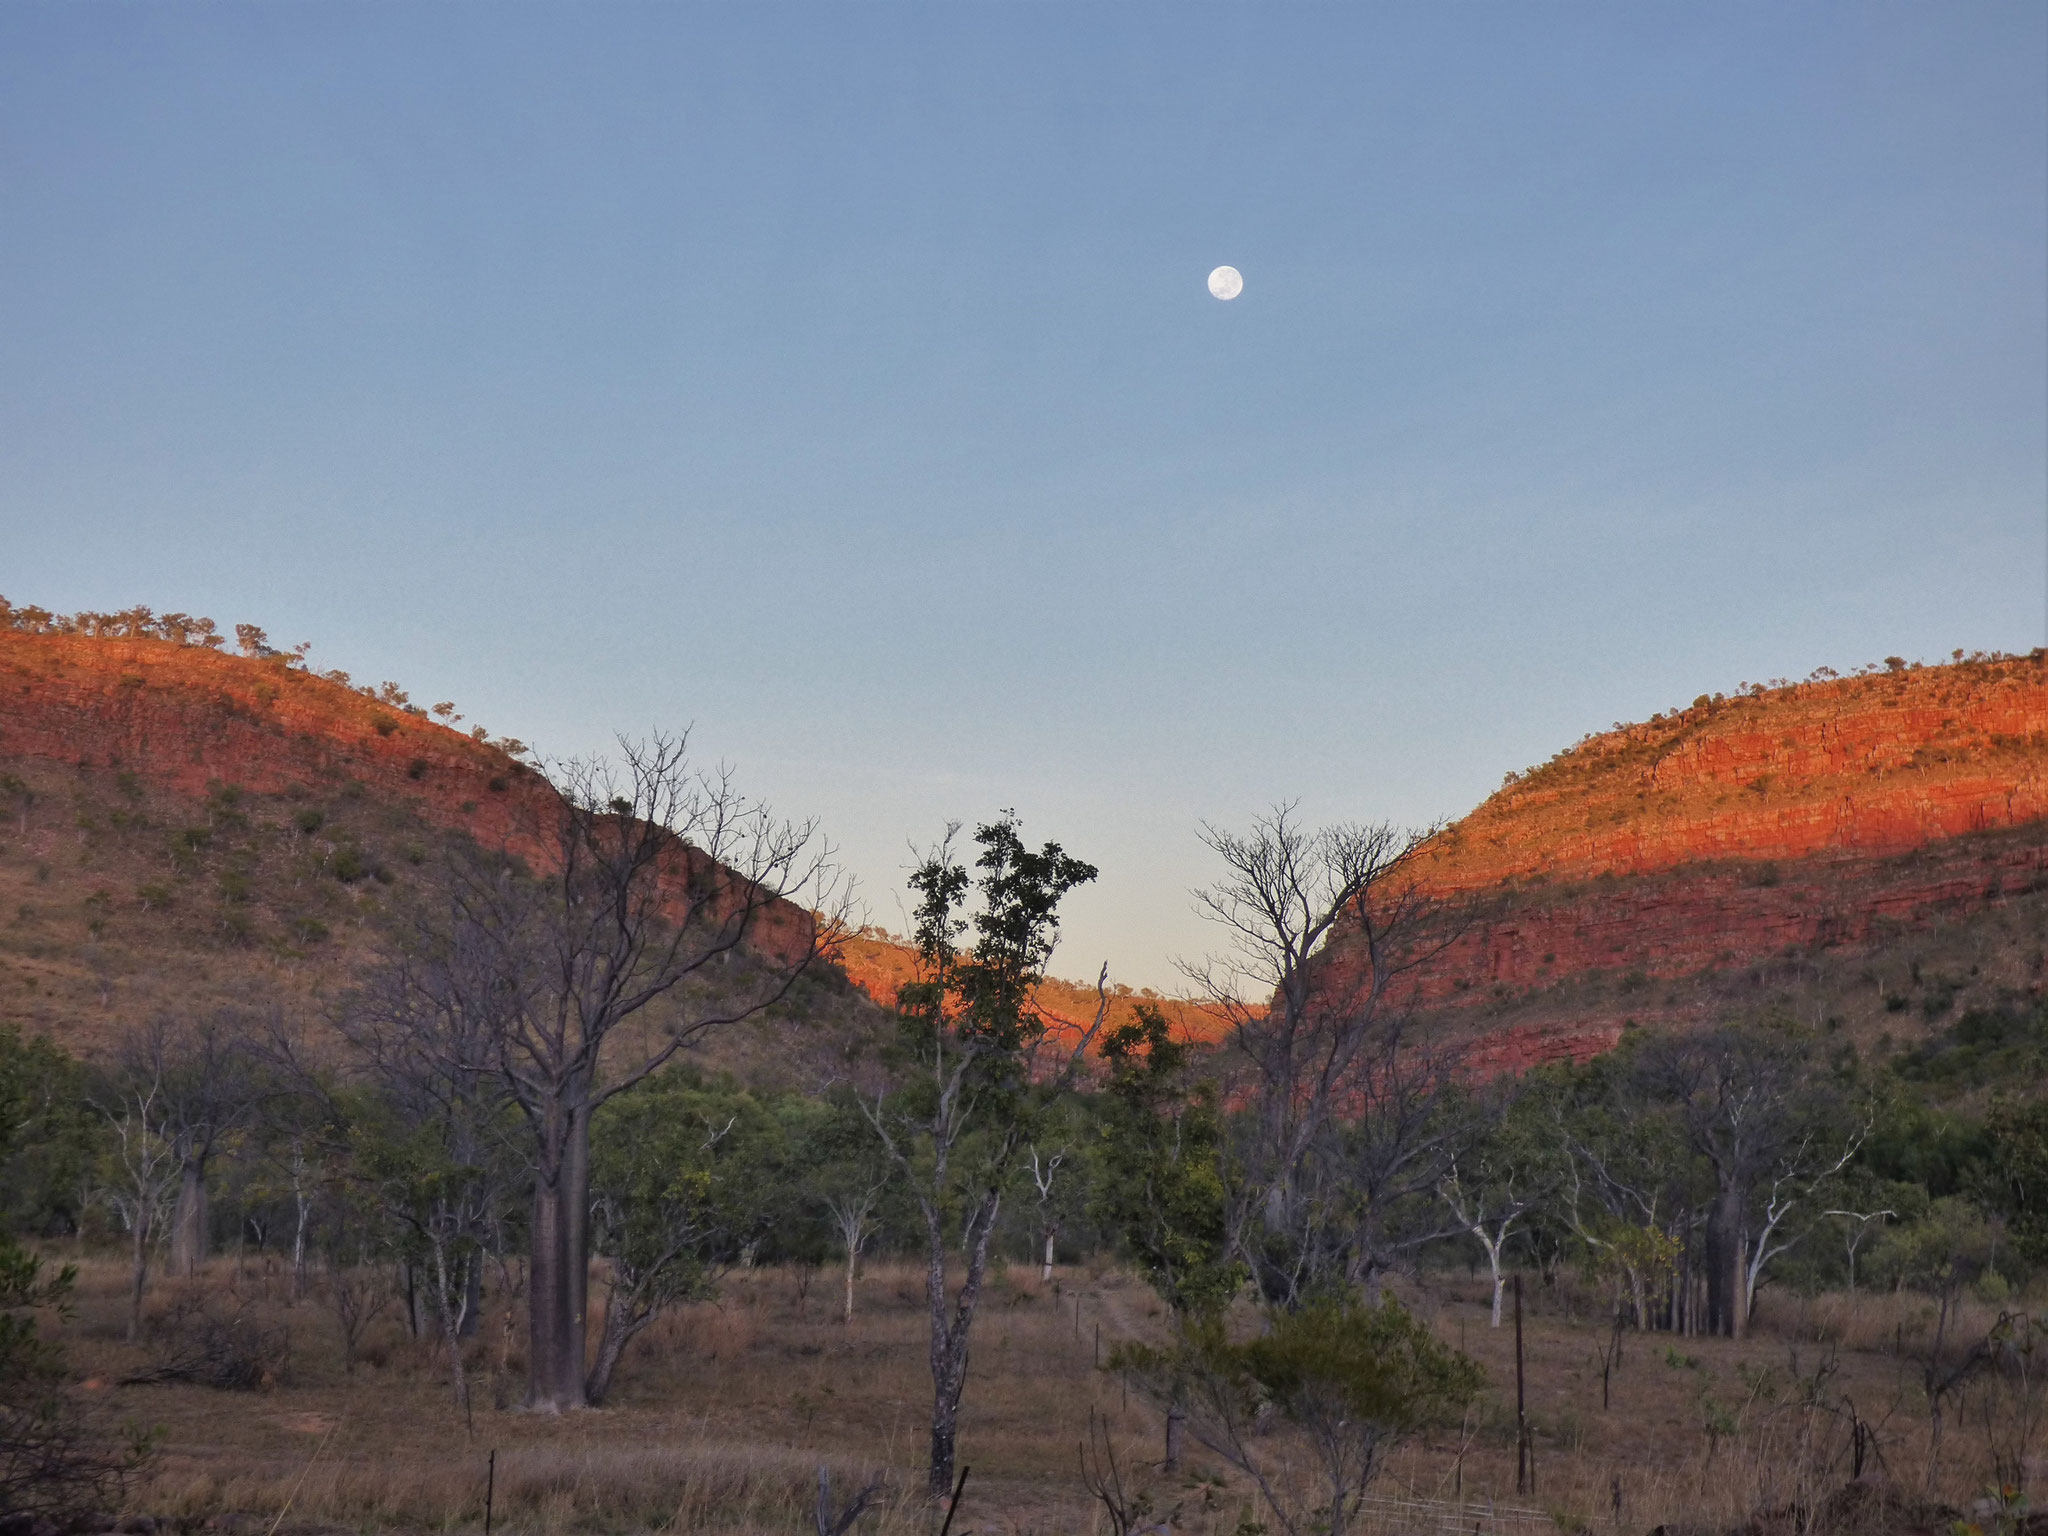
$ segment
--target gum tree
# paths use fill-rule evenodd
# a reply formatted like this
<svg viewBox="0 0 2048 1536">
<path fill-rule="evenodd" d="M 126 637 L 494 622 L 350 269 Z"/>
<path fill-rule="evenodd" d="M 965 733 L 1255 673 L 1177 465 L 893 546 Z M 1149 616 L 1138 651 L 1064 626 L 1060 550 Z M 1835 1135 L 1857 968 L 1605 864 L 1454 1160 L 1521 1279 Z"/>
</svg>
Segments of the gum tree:
<svg viewBox="0 0 2048 1536">
<path fill-rule="evenodd" d="M 1099 981 L 1096 1018 L 1084 1031 L 1057 1031 L 1034 999 L 1058 937 L 1058 907 L 1069 890 L 1093 880 L 1097 871 L 1050 842 L 1033 851 L 1023 842 L 1014 813 L 1007 812 L 975 833 L 980 852 L 971 871 L 955 857 L 956 827 L 919 865 L 908 882 L 916 895 L 917 980 L 899 988 L 901 1086 L 863 1106 L 885 1149 L 906 1180 L 925 1227 L 933 1405 L 930 1428 L 929 1496 L 938 1501 L 952 1494 L 959 1410 L 966 1379 L 970 1339 L 1001 1204 L 1045 1106 L 1066 1089 L 1107 1011 L 1106 967 Z M 950 1287 L 951 1233 L 961 1231 L 962 1274 L 957 1293 Z"/>
</svg>

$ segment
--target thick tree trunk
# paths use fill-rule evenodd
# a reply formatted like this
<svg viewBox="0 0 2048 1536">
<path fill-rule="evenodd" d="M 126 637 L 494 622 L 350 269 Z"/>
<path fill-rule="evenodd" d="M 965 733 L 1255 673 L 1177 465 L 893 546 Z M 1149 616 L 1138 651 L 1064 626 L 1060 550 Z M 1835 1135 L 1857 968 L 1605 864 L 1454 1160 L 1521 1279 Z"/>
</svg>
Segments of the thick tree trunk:
<svg viewBox="0 0 2048 1536">
<path fill-rule="evenodd" d="M 1049 1283 L 1052 1279 L 1054 1265 L 1056 1229 L 1048 1228 L 1045 1233 L 1044 1242 L 1044 1252 L 1041 1276 L 1042 1283 Z"/>
<path fill-rule="evenodd" d="M 1745 1224 L 1745 1204 L 1740 1190 L 1724 1186 L 1710 1211 L 1706 1236 L 1707 1332 L 1733 1337 L 1742 1337 L 1744 1317 L 1742 1238 Z"/>
<path fill-rule="evenodd" d="M 171 1268 L 174 1273 L 189 1277 L 195 1275 L 207 1254 L 208 1212 L 204 1157 L 188 1157 L 182 1162 L 179 1191 L 174 1212 L 171 1239 Z"/>
<path fill-rule="evenodd" d="M 589 1275 L 590 1157 L 590 1122 L 588 1109 L 579 1106 L 569 1112 L 569 1137 L 563 1172 L 563 1253 L 567 1292 L 565 1298 L 566 1333 L 563 1340 L 562 1383 L 574 1399 L 566 1406 L 585 1407 L 583 1395 L 585 1380 Z"/>
<path fill-rule="evenodd" d="M 844 1292 L 843 1322 L 850 1325 L 854 1316 L 856 1269 L 858 1248 L 850 1241 L 847 1246 Z"/>
<path fill-rule="evenodd" d="M 586 1406 L 586 1314 L 588 1282 L 589 1124 L 587 1110 L 569 1109 L 563 1148 L 551 1182 L 544 1173 L 535 1180 L 529 1285 L 529 1408 L 557 1414 Z"/>
<path fill-rule="evenodd" d="M 1184 1407 L 1176 1400 L 1168 1409 L 1165 1421 L 1163 1473 L 1174 1474 L 1180 1472 L 1185 1439 L 1186 1415 Z"/>
<path fill-rule="evenodd" d="M 560 1217 L 562 1202 L 560 1189 L 543 1179 L 536 1179 L 530 1235 L 528 1302 L 529 1332 L 528 1343 L 529 1409 L 556 1413 L 568 1405 L 560 1400 L 557 1389 L 565 1336 L 563 1236 Z"/>
</svg>

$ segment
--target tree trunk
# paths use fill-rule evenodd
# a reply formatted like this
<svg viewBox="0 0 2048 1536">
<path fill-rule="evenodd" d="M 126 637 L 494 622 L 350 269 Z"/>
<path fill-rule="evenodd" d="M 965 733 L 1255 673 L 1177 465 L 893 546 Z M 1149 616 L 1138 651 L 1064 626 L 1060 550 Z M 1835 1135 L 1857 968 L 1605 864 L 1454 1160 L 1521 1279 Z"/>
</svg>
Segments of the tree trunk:
<svg viewBox="0 0 2048 1536">
<path fill-rule="evenodd" d="M 637 1320 L 629 1298 L 621 1296 L 616 1284 L 606 1294 L 606 1308 L 597 1351 L 585 1387 L 585 1396 L 589 1406 L 601 1406 L 608 1396 L 612 1376 L 626 1346 L 652 1315 Z"/>
<path fill-rule="evenodd" d="M 461 1338 L 474 1338 L 479 1332 L 483 1305 L 482 1294 L 483 1258 L 481 1251 L 472 1251 L 465 1262 L 463 1280 L 463 1302 L 459 1315 L 458 1332 Z"/>
<path fill-rule="evenodd" d="M 457 1405 L 467 1421 L 470 1407 L 468 1380 L 463 1357 L 459 1323 L 454 1310 L 453 1294 L 455 1279 L 450 1273 L 445 1239 L 437 1234 L 431 1238 L 431 1249 L 434 1265 L 434 1294 L 443 1338 L 448 1348 L 453 1386 Z"/>
<path fill-rule="evenodd" d="M 930 1364 L 935 1391 L 930 1440 L 929 1497 L 935 1502 L 949 1497 L 953 1488 L 959 1411 L 968 1367 L 970 1335 L 986 1268 L 988 1249 L 1000 1203 L 1000 1196 L 991 1194 L 970 1215 L 966 1270 L 959 1295 L 949 1308 L 946 1289 L 944 1216 L 934 1207 L 927 1210 L 929 1253 L 927 1293 L 931 1316 Z"/>
<path fill-rule="evenodd" d="M 588 1272 L 589 1123 L 587 1110 L 566 1110 L 567 1130 L 551 1181 L 544 1169 L 535 1180 L 529 1282 L 529 1409 L 557 1414 L 587 1406 L 585 1369 Z"/>
<path fill-rule="evenodd" d="M 562 1385 L 567 1395 L 565 1407 L 584 1407 L 589 1269 L 590 1150 L 588 1109 L 579 1107 L 570 1113 L 570 1133 L 564 1169 L 562 1223 L 564 1272 L 568 1283 L 565 1298 L 566 1327 L 562 1345 Z"/>
<path fill-rule="evenodd" d="M 1490 1316 L 1490 1327 L 1497 1329 L 1502 1326 L 1503 1314 L 1503 1300 L 1506 1283 L 1500 1260 L 1500 1250 L 1496 1247 L 1489 1245 L 1487 1251 L 1491 1267 L 1492 1289 Z"/>
<path fill-rule="evenodd" d="M 843 1322 L 850 1325 L 854 1316 L 856 1268 L 858 1247 L 850 1241 L 847 1245 L 844 1294 Z"/>
<path fill-rule="evenodd" d="M 310 1203 L 302 1189 L 295 1187 L 295 1225 L 292 1256 L 292 1269 L 291 1300 L 295 1303 L 302 1297 L 304 1289 L 306 1238 L 309 1223 Z"/>
<path fill-rule="evenodd" d="M 1710 1211 L 1706 1236 L 1707 1332 L 1741 1338 L 1744 1318 L 1742 1238 L 1745 1224 L 1745 1203 L 1739 1189 L 1724 1185 Z"/>
<path fill-rule="evenodd" d="M 138 1214 L 133 1226 L 133 1256 L 130 1309 L 127 1336 L 130 1343 L 138 1342 L 141 1329 L 143 1300 L 147 1281 L 149 1226 L 138 1201 Z"/>
<path fill-rule="evenodd" d="M 188 1157 L 181 1164 L 179 1191 L 174 1212 L 171 1239 L 171 1267 L 174 1273 L 188 1277 L 195 1275 L 206 1255 L 208 1230 L 207 1193 L 205 1183 L 205 1160 L 201 1157 Z"/>
<path fill-rule="evenodd" d="M 565 1335 L 564 1297 L 565 1283 L 560 1189 L 537 1177 L 534 1190 L 530 1242 L 528 1301 L 529 1320 L 528 1357 L 529 1384 L 528 1407 L 534 1411 L 558 1412 L 567 1406 L 558 1395 Z"/>
<path fill-rule="evenodd" d="M 1185 1437 L 1186 1415 L 1184 1408 L 1177 1399 L 1167 1410 L 1165 1423 L 1163 1472 L 1170 1475 L 1180 1472 Z"/>
<path fill-rule="evenodd" d="M 1042 1283 L 1051 1283 L 1054 1265 L 1056 1228 L 1046 1228 L 1044 1243 L 1044 1252 L 1041 1276 Z"/>
</svg>

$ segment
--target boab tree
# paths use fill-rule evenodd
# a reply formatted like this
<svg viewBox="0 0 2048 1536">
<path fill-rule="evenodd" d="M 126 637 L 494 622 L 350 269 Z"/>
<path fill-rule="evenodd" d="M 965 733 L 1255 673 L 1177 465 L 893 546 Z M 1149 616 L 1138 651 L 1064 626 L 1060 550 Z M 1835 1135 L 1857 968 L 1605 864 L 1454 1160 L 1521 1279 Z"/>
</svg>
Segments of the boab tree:
<svg viewBox="0 0 2048 1536">
<path fill-rule="evenodd" d="M 590 1240 L 592 1117 L 607 1101 L 641 1081 L 703 1035 L 770 1009 L 837 939 L 845 886 L 814 823 L 782 821 L 735 789 L 728 774 L 692 768 L 685 738 L 658 736 L 645 744 L 622 743 L 619 762 L 566 764 L 552 776 L 557 795 L 528 846 L 538 867 L 529 877 L 511 852 L 476 851 L 451 858 L 435 898 L 393 942 L 389 966 L 424 947 L 463 953 L 461 1007 L 490 1035 L 492 1066 L 524 1127 L 517 1140 L 532 1181 L 529 1286 L 529 1407 L 550 1413 L 586 1406 L 587 1281 Z"/>
<path fill-rule="evenodd" d="M 1870 1125 L 1814 1055 L 1812 1039 L 1790 1025 L 1765 1021 L 1728 1023 L 1647 1042 L 1636 1059 L 1636 1088 L 1653 1102 L 1672 1106 L 1681 1137 L 1713 1173 L 1713 1195 L 1706 1222 L 1707 1330 L 1739 1338 L 1745 1332 L 1763 1270 L 1788 1244 L 1780 1233 L 1793 1212 L 1812 1205 L 1813 1193 L 1849 1165 Z"/>
</svg>

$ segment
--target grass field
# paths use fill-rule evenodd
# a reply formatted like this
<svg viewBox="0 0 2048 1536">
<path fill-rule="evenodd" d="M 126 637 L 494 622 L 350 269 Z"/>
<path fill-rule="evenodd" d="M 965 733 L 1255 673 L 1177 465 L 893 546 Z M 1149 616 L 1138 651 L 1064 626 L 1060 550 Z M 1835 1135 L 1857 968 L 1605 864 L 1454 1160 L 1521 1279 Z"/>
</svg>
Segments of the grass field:
<svg viewBox="0 0 2048 1536">
<path fill-rule="evenodd" d="M 482 1529 L 490 1453 L 496 1451 L 493 1528 L 510 1533 L 653 1530 L 753 1533 L 808 1531 L 819 1466 L 849 1490 L 878 1473 L 896 1490 L 862 1532 L 929 1531 L 920 1491 L 929 1398 L 920 1271 L 881 1262 L 862 1276 L 855 1322 L 838 1321 L 836 1275 L 763 1269 L 729 1276 L 719 1303 L 687 1306 L 659 1322 L 630 1349 L 610 1407 L 558 1420 L 520 1413 L 519 1330 L 496 1295 L 467 1357 L 475 1389 L 471 1423 L 455 1407 L 444 1350 L 409 1335 L 396 1308 L 372 1326 L 353 1378 L 343 1371 L 338 1326 L 318 1295 L 287 1303 L 288 1276 L 275 1259 L 216 1259 L 199 1280 L 159 1284 L 150 1305 L 159 1318 L 186 1293 L 289 1334 L 289 1361 L 264 1388 L 235 1392 L 182 1384 L 121 1386 L 152 1354 L 123 1340 L 125 1270 L 110 1257 L 81 1259 L 77 1310 L 63 1329 L 73 1369 L 99 1414 L 160 1429 L 159 1458 L 128 1496 L 131 1511 L 184 1519 L 244 1515 L 218 1523 L 252 1535 L 309 1526 L 408 1531 Z M 1876 1428 L 1886 1470 L 1915 1492 L 1930 1482 L 1928 1417 L 1916 1359 L 1934 1323 L 1933 1304 L 1918 1296 L 1765 1297 L 1753 1336 L 1741 1342 L 1629 1333 L 1603 1408 L 1599 1309 L 1569 1286 L 1530 1289 L 1525 1333 L 1538 1491 L 1515 1495 L 1513 1327 L 1488 1328 L 1484 1284 L 1459 1275 L 1401 1289 L 1411 1304 L 1484 1366 L 1489 1386 L 1465 1422 L 1404 1447 L 1379 1488 L 1383 1531 L 1437 1529 L 1442 1501 L 1481 1507 L 1459 1527 L 1497 1536 L 1543 1531 L 1643 1531 L 1667 1522 L 1727 1521 L 1845 1479 L 1846 1421 L 1813 1405 L 1815 1372 L 1825 1401 L 1847 1397 Z M 1263 1518 L 1244 1481 L 1196 1448 L 1185 1476 L 1160 1478 L 1158 1416 L 1095 1365 L 1097 1348 L 1159 1332 L 1159 1308 L 1144 1284 L 1114 1269 L 1060 1269 L 1049 1285 L 1021 1267 L 997 1278 L 984 1304 L 963 1420 L 962 1459 L 972 1467 L 954 1536 L 1107 1531 L 1077 1472 L 1077 1446 L 1101 1414 L 1134 1480 L 1152 1483 L 1175 1532 L 1228 1536 Z M 1959 1505 L 1983 1493 L 2009 1395 L 1952 1407 L 1931 1491 Z M 1961 1332 L 1988 1328 L 1996 1309 L 1967 1303 Z"/>
</svg>

